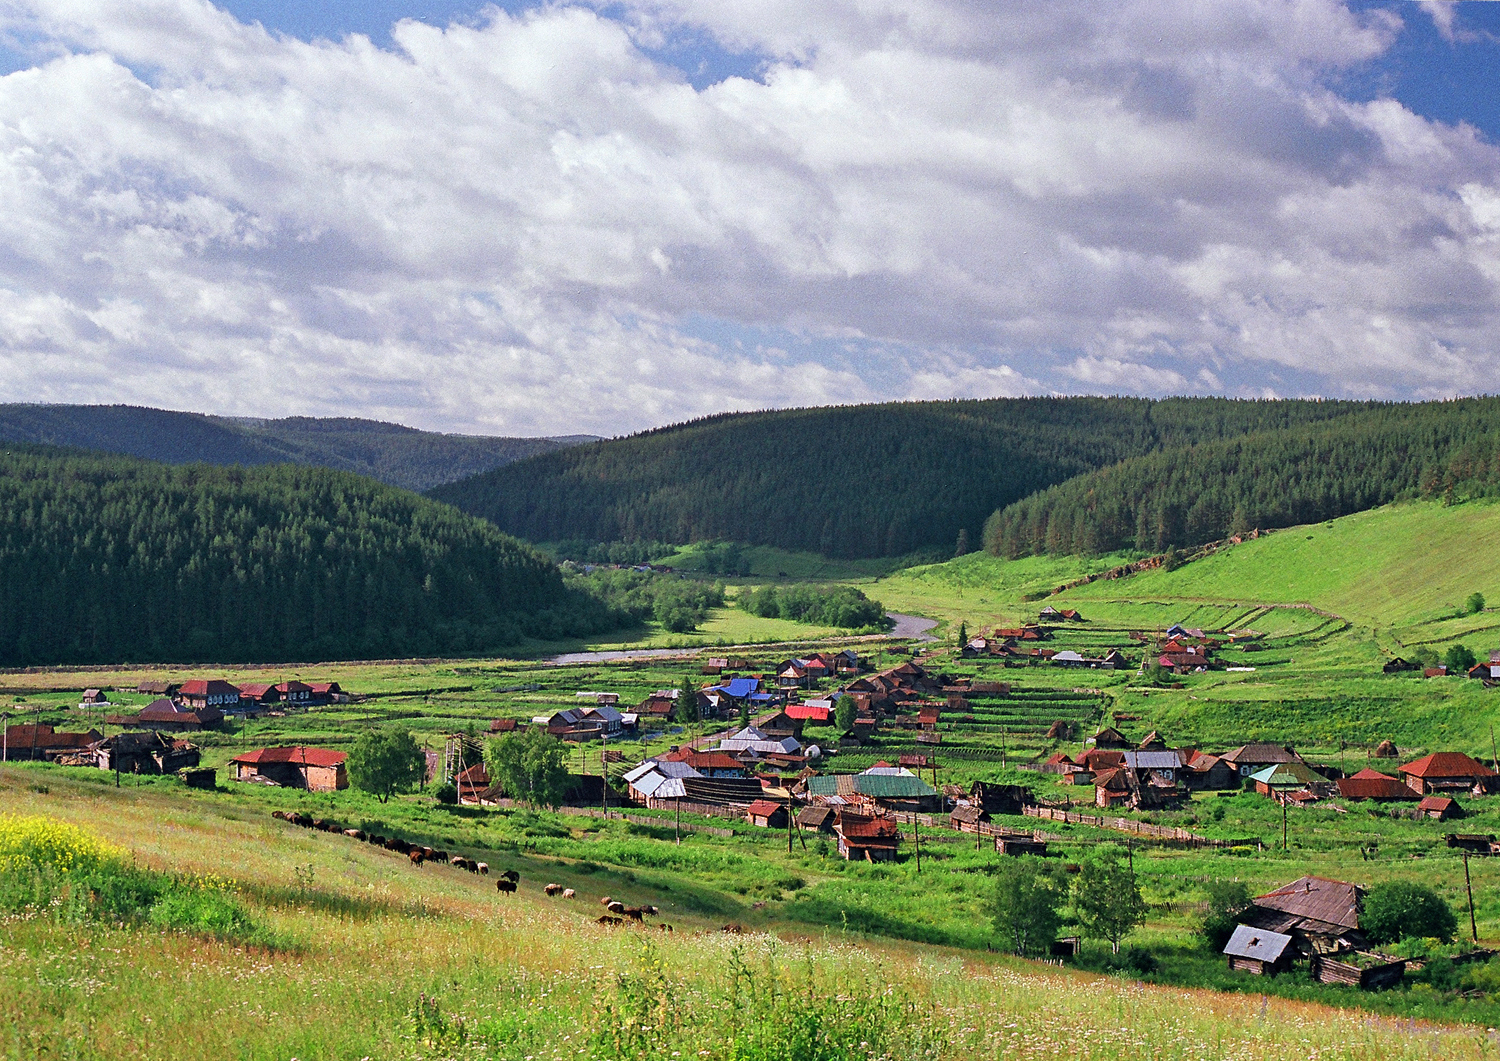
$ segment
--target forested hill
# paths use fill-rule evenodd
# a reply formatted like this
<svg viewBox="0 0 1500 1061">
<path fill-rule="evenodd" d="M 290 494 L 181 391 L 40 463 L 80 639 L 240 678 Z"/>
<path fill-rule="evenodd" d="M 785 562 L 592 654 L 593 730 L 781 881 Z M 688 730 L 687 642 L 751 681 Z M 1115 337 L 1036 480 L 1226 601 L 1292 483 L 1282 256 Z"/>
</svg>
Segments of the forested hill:
<svg viewBox="0 0 1500 1061">
<path fill-rule="evenodd" d="M 612 621 L 597 601 L 565 591 L 558 569 L 543 556 L 485 523 L 418 495 L 348 473 L 284 465 L 261 468 L 176 467 L 121 457 L 0 443 L 0 665 L 214 660 L 218 662 L 400 657 L 492 651 L 530 635 L 550 638 L 594 632 Z"/>
<path fill-rule="evenodd" d="M 99 450 L 176 464 L 199 462 L 220 465 L 260 466 L 279 462 L 331 468 L 365 474 L 392 485 L 419 491 L 592 438 L 582 435 L 556 439 L 473 436 L 426 432 L 394 424 L 351 418 L 238 419 L 139 407 L 0 404 L 0 440 Z"/>
<path fill-rule="evenodd" d="M 994 554 L 1011 557 L 1034 553 L 1096 553 L 1123 549 L 1150 552 L 1205 543 L 1255 528 L 1268 529 L 1316 522 L 1365 510 L 1402 498 L 1419 496 L 1458 499 L 1500 492 L 1500 399 L 1483 398 L 1434 403 L 1384 405 L 1358 410 L 1334 420 L 1166 448 L 1077 477 L 1002 508 L 986 523 L 985 546 Z"/>
<path fill-rule="evenodd" d="M 950 555 L 962 529 L 977 547 L 985 519 L 998 508 L 1083 473 L 1160 449 L 1340 418 L 1375 407 L 1362 403 L 1204 399 L 1044 398 L 908 403 L 723 415 L 620 439 L 545 454 L 432 490 L 433 495 L 527 540 L 658 541 L 680 543 L 721 538 L 847 558 L 902 555 L 923 550 Z"/>
</svg>

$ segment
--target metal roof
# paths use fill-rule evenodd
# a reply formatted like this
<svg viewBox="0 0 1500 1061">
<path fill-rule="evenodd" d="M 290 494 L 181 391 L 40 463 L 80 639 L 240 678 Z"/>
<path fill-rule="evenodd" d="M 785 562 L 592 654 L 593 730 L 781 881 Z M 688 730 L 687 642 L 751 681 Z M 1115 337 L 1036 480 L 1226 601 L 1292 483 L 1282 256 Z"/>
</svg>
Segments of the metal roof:
<svg viewBox="0 0 1500 1061">
<path fill-rule="evenodd" d="M 1239 925 L 1222 951 L 1226 955 L 1249 958 L 1274 963 L 1281 958 L 1292 941 L 1292 936 L 1246 925 Z"/>
<path fill-rule="evenodd" d="M 1125 765 L 1135 770 L 1168 769 L 1178 769 L 1183 765 L 1180 754 L 1175 751 L 1123 751 Z"/>
</svg>

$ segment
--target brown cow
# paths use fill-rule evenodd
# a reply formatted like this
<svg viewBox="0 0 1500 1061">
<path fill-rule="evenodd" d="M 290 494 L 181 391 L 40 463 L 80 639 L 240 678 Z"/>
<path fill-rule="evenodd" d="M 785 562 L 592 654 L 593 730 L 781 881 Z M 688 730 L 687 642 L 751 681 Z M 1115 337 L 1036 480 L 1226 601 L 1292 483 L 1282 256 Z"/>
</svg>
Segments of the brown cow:
<svg viewBox="0 0 1500 1061">
<path fill-rule="evenodd" d="M 562 885 L 555 883 L 549 883 L 544 886 L 544 892 L 547 896 L 552 897 L 560 895 L 564 890 Z"/>
<path fill-rule="evenodd" d="M 508 879 L 514 883 L 518 883 L 520 878 L 519 872 L 514 869 L 505 869 L 500 875 Z"/>
<path fill-rule="evenodd" d="M 487 863 L 483 862 L 478 862 L 477 867 L 478 873 L 485 876 L 489 876 L 489 867 Z"/>
<path fill-rule="evenodd" d="M 570 888 L 565 888 L 562 892 L 562 897 L 567 900 L 575 899 L 576 895 L 575 889 Z"/>
<path fill-rule="evenodd" d="M 511 894 L 516 892 L 517 888 L 516 883 L 506 878 L 502 877 L 496 880 L 497 891 L 503 894 Z"/>
<path fill-rule="evenodd" d="M 619 926 L 623 924 L 623 919 L 619 917 L 613 916 L 607 914 L 600 916 L 597 920 L 598 924 L 610 927 Z"/>
<path fill-rule="evenodd" d="M 421 851 L 413 849 L 408 855 L 410 862 L 413 867 L 420 867 L 425 860 Z"/>
</svg>

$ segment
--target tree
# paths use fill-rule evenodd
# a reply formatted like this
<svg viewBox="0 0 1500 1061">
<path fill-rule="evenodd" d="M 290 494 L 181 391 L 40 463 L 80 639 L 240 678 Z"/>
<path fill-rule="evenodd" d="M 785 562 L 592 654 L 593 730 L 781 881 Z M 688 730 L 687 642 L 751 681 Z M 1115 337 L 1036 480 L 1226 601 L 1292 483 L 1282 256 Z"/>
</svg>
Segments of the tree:
<svg viewBox="0 0 1500 1061">
<path fill-rule="evenodd" d="M 961 620 L 956 637 L 956 644 L 961 649 L 966 645 L 969 639 L 967 633 L 966 622 Z"/>
<path fill-rule="evenodd" d="M 567 785 L 566 750 L 562 743 L 540 728 L 528 727 L 491 740 L 484 749 L 484 758 L 491 780 L 499 783 L 507 796 L 532 806 L 556 807 L 561 804 Z"/>
<path fill-rule="evenodd" d="M 373 794 L 383 803 L 396 793 L 409 790 L 422 782 L 426 768 L 426 755 L 409 731 L 391 727 L 365 730 L 349 749 L 346 765 L 350 783 L 360 790 Z"/>
<path fill-rule="evenodd" d="M 1486 606 L 1486 602 L 1484 597 L 1480 592 L 1475 592 L 1468 597 L 1465 603 L 1465 611 L 1469 614 L 1477 614 L 1483 612 Z"/>
<path fill-rule="evenodd" d="M 1073 885 L 1072 894 L 1074 908 L 1085 935 L 1110 942 L 1115 953 L 1119 952 L 1120 942 L 1145 920 L 1147 909 L 1131 869 L 1121 861 L 1119 852 L 1112 847 L 1106 847 L 1090 861 L 1084 863 Z"/>
<path fill-rule="evenodd" d="M 750 721 L 750 711 L 748 703 L 742 701 L 739 706 L 738 715 L 738 720 L 741 728 L 749 727 Z"/>
<path fill-rule="evenodd" d="M 853 697 L 849 695 L 843 695 L 837 702 L 834 715 L 836 727 L 842 732 L 847 732 L 852 729 L 857 715 L 857 706 Z"/>
<path fill-rule="evenodd" d="M 1055 939 L 1061 921 L 1060 906 L 1066 892 L 1056 867 L 1034 856 L 1002 859 L 994 876 L 996 885 L 991 907 L 991 913 L 996 933 L 1013 953 L 1023 956 L 1045 954 Z"/>
<path fill-rule="evenodd" d="M 674 704 L 673 713 L 674 719 L 679 725 L 688 726 L 699 721 L 699 712 L 697 704 L 697 697 L 691 678 L 685 678 L 680 687 Z"/>
<path fill-rule="evenodd" d="M 1430 886 L 1410 881 L 1392 881 L 1373 886 L 1365 897 L 1361 909 L 1360 926 L 1373 943 L 1393 943 L 1405 938 L 1435 938 L 1446 942 L 1452 939 L 1457 929 L 1457 920 L 1449 904 Z"/>
<path fill-rule="evenodd" d="M 971 548 L 968 530 L 965 526 L 958 531 L 954 554 L 955 557 L 960 557 L 965 555 L 970 552 Z"/>
<path fill-rule="evenodd" d="M 1449 647 L 1444 656 L 1444 660 L 1449 674 L 1463 674 L 1475 665 L 1476 659 L 1472 651 L 1462 644 L 1456 644 Z"/>
<path fill-rule="evenodd" d="M 1217 953 L 1223 950 L 1238 923 L 1238 918 L 1250 906 L 1252 897 L 1249 889 L 1242 881 L 1217 879 L 1207 882 L 1208 901 L 1207 909 L 1199 927 L 1199 933 L 1210 950 Z"/>
</svg>

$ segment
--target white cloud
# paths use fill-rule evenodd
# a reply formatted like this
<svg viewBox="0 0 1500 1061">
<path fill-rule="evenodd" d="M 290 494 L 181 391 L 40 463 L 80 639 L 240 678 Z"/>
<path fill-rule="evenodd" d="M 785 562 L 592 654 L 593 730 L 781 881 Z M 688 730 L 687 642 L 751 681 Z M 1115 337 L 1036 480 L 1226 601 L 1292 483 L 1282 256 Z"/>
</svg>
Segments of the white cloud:
<svg viewBox="0 0 1500 1061">
<path fill-rule="evenodd" d="M 249 414 L 355 412 L 441 428 L 503 432 L 619 431 L 730 408 L 1085 389 L 1415 395 L 1493 388 L 1498 358 L 1500 152 L 1467 129 L 1431 124 L 1387 100 L 1355 105 L 1325 88 L 1326 75 L 1371 61 L 1401 28 L 1391 14 L 1352 14 L 1331 0 L 1246 0 L 998 5 L 972 0 L 847 0 L 810 6 L 779 1 L 640 0 L 606 12 L 566 4 L 446 29 L 403 22 L 388 52 L 360 37 L 308 44 L 244 25 L 200 0 L 0 0 L 0 28 L 38 42 L 38 65 L 0 80 L 0 400 L 126 401 Z M 700 91 L 642 51 L 687 28 L 767 57 L 762 81 L 730 78 Z M 859 339 L 745 349 L 692 337 L 688 316 L 779 334 Z"/>
</svg>

